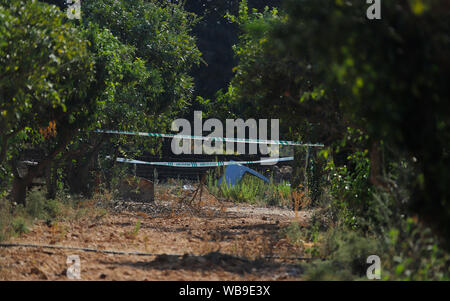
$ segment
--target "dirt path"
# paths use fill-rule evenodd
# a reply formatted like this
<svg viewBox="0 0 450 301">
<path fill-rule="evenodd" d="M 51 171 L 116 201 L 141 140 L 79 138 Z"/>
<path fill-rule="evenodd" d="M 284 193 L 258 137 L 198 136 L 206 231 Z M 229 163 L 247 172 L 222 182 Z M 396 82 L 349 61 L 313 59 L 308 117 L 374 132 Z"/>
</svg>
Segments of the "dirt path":
<svg viewBox="0 0 450 301">
<path fill-rule="evenodd" d="M 303 276 L 297 260 L 270 258 L 265 257 L 281 257 L 302 256 L 304 246 L 293 245 L 280 235 L 280 229 L 296 219 L 306 223 L 310 216 L 310 212 L 299 212 L 297 218 L 292 210 L 275 208 L 259 208 L 247 205 L 238 205 L 214 201 L 206 202 L 200 207 L 180 207 L 178 202 L 159 202 L 154 204 L 141 204 L 126 202 L 113 203 L 105 216 L 94 216 L 56 223 L 50 226 L 42 222 L 37 223 L 30 232 L 8 242 L 11 243 L 26 243 L 59 246 L 67 246 L 110 250 L 152 253 L 156 256 L 117 255 L 67 250 L 21 247 L 0 248 L 0 280 L 66 280 L 67 255 L 79 255 L 81 263 L 81 279 L 86 280 L 299 280 Z"/>
</svg>

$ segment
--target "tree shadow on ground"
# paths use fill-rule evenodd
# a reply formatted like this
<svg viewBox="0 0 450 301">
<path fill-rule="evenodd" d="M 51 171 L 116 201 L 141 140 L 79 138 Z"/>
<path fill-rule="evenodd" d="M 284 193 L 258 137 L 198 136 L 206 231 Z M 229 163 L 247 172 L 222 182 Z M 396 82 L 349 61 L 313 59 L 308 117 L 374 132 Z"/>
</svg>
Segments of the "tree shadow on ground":
<svg viewBox="0 0 450 301">
<path fill-rule="evenodd" d="M 302 274 L 303 270 L 300 265 L 292 263 L 280 263 L 265 259 L 261 259 L 251 260 L 217 252 L 212 252 L 205 255 L 199 256 L 186 254 L 183 256 L 165 255 L 167 254 L 159 255 L 152 261 L 140 261 L 134 262 L 130 261 L 110 262 L 101 262 L 102 264 L 118 266 L 125 266 L 147 270 L 179 270 L 202 271 L 213 271 L 220 270 L 240 275 L 252 274 L 261 275 L 265 274 L 272 275 L 276 275 L 297 276 Z"/>
<path fill-rule="evenodd" d="M 280 229 L 280 226 L 276 224 L 253 224 L 251 225 L 237 226 L 235 225 L 227 226 L 225 230 L 210 229 L 209 233 L 212 231 L 217 231 L 217 233 L 224 237 L 226 236 L 230 238 L 233 237 L 237 237 L 243 235 L 248 235 L 252 231 L 260 231 L 259 235 L 268 235 L 278 233 Z M 197 230 L 190 227 L 191 226 L 187 223 L 183 226 L 174 226 L 172 227 L 168 226 L 156 225 L 142 224 L 141 227 L 143 229 L 149 229 L 154 230 L 158 232 L 175 233 L 179 233 Z M 132 226 L 131 222 L 130 224 L 119 224 L 122 226 Z"/>
</svg>

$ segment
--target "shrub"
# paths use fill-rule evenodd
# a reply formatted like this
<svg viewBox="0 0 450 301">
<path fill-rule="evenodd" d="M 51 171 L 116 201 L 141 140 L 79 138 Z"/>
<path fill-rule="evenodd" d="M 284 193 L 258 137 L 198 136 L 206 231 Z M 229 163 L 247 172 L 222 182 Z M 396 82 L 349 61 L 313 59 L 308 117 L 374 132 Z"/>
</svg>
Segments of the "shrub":
<svg viewBox="0 0 450 301">
<path fill-rule="evenodd" d="M 450 255 L 442 246 L 442 241 L 427 227 L 421 224 L 414 218 L 408 218 L 402 222 L 399 228 L 393 228 L 387 232 L 382 241 L 383 247 L 382 266 L 382 271 L 384 271 L 384 278 L 391 280 L 450 280 Z"/>
<path fill-rule="evenodd" d="M 14 234 L 21 235 L 21 234 L 29 232 L 28 225 L 27 227 L 27 222 L 25 218 L 21 216 L 17 216 L 19 217 L 14 218 L 11 225 L 12 229 L 14 232 Z"/>
<path fill-rule="evenodd" d="M 329 162 L 327 168 L 331 175 L 330 192 L 332 196 L 332 207 L 336 216 L 346 225 L 355 229 L 361 226 L 361 219 L 370 220 L 372 216 L 366 213 L 372 202 L 372 188 L 368 180 L 370 163 L 367 152 L 357 152 L 348 157 L 349 164 L 355 165 L 355 169 L 349 170 L 347 166 L 339 167 L 335 166 L 333 162 Z"/>
<path fill-rule="evenodd" d="M 304 264 L 305 270 L 306 268 L 305 275 L 305 279 L 311 281 L 349 281 L 354 279 L 354 277 L 348 269 L 343 269 L 338 265 L 334 262 L 330 261 L 325 261 L 323 262 L 315 262 L 308 264 Z"/>
<path fill-rule="evenodd" d="M 62 207 L 59 201 L 50 199 L 46 201 L 44 207 L 46 218 L 52 220 L 56 219 L 61 215 L 61 211 Z"/>
<path fill-rule="evenodd" d="M 9 238 L 10 234 L 10 226 L 12 218 L 11 211 L 11 207 L 8 201 L 4 198 L 0 198 L 0 241 L 3 241 Z"/>
<path fill-rule="evenodd" d="M 293 222 L 286 227 L 282 229 L 281 228 L 280 234 L 288 239 L 289 243 L 296 245 L 299 245 L 303 243 L 304 235 L 302 231 L 301 227 L 298 222 Z"/>
<path fill-rule="evenodd" d="M 406 219 L 400 228 L 393 228 L 383 235 L 367 235 L 362 232 L 343 227 L 334 228 L 325 234 L 324 239 L 320 240 L 320 257 L 326 260 L 304 264 L 305 270 L 305 279 L 310 280 L 367 280 L 366 273 L 368 266 L 366 259 L 371 255 L 376 255 L 380 257 L 381 263 L 381 277 L 385 280 L 450 280 L 450 256 L 430 229 L 411 219 Z"/>
<path fill-rule="evenodd" d="M 35 218 L 44 218 L 44 209 L 46 201 L 45 193 L 44 192 L 40 190 L 35 188 L 36 189 L 33 189 L 28 193 L 26 205 L 26 212 L 30 217 Z"/>
<path fill-rule="evenodd" d="M 371 255 L 377 255 L 381 256 L 382 253 L 378 243 L 375 238 L 365 236 L 358 232 L 340 229 L 335 229 L 328 232 L 321 243 L 319 252 L 321 257 L 326 259 L 325 261 L 315 262 L 305 265 L 305 276 L 307 280 L 347 280 L 364 279 L 368 265 L 365 260 Z"/>
<path fill-rule="evenodd" d="M 234 201 L 240 203 L 246 203 L 263 205 L 268 206 L 286 206 L 290 204 L 290 194 L 291 188 L 286 182 L 282 181 L 278 184 L 273 182 L 267 183 L 251 175 L 245 175 L 238 184 L 231 186 L 224 182 L 221 186 L 217 186 L 215 176 L 210 174 L 207 179 L 208 188 L 210 192 L 219 197 Z"/>
</svg>

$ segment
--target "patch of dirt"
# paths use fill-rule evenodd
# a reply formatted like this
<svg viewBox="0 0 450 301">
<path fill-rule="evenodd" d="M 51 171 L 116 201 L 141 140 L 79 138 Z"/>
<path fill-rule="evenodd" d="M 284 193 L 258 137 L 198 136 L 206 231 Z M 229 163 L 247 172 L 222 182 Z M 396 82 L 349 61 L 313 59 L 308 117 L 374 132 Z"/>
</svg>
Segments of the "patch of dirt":
<svg viewBox="0 0 450 301">
<path fill-rule="evenodd" d="M 64 221 L 49 225 L 43 222 L 37 223 L 30 232 L 8 242 L 60 246 L 65 246 L 122 251 L 151 253 L 155 256 L 117 255 L 69 250 L 22 247 L 0 248 L 0 280 L 67 280 L 66 270 L 69 266 L 66 262 L 69 255 L 79 255 L 81 262 L 81 279 L 86 280 L 301 280 L 302 271 L 296 260 L 274 259 L 274 257 L 303 256 L 303 247 L 291 244 L 284 238 L 280 236 L 280 228 L 286 226 L 296 219 L 304 225 L 312 215 L 310 211 L 300 211 L 297 215 L 291 210 L 276 208 L 260 208 L 248 205 L 219 202 L 207 194 L 195 205 L 184 202 L 166 200 L 148 204 L 118 201 L 102 204 L 108 208 L 109 213 L 100 219 L 88 218 L 81 218 L 75 221 Z"/>
</svg>

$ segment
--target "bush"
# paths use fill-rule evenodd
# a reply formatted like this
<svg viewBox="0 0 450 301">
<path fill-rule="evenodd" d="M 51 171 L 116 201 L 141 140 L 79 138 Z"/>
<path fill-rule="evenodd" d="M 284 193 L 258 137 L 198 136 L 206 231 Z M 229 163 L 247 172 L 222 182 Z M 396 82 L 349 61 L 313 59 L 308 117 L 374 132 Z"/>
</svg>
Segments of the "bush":
<svg viewBox="0 0 450 301">
<path fill-rule="evenodd" d="M 372 188 L 369 182 L 369 171 L 370 163 L 367 152 L 356 152 L 347 158 L 350 165 L 356 166 L 351 170 L 346 166 L 340 167 L 335 166 L 333 162 L 329 162 L 327 168 L 331 176 L 330 187 L 330 192 L 332 196 L 332 208 L 335 214 L 345 225 L 355 229 L 361 226 L 361 219 L 370 220 L 372 217 L 367 210 L 371 206 L 372 200 Z"/>
<path fill-rule="evenodd" d="M 45 193 L 37 189 L 32 189 L 29 193 L 27 197 L 26 207 L 26 211 L 29 216 L 33 218 L 44 218 L 44 209 L 46 201 Z"/>
<path fill-rule="evenodd" d="M 11 207 L 8 201 L 4 198 L 0 198 L 0 242 L 5 240 L 9 238 L 10 234 L 10 226 L 12 219 L 11 211 Z"/>
<path fill-rule="evenodd" d="M 328 232 L 321 243 L 319 253 L 321 258 L 326 258 L 326 260 L 305 265 L 305 276 L 307 280 L 347 280 L 364 279 L 368 265 L 365 260 L 371 255 L 381 255 L 380 247 L 375 238 L 365 236 L 358 232 L 339 229 L 335 229 Z"/>
<path fill-rule="evenodd" d="M 325 261 L 323 262 L 315 262 L 308 264 L 304 264 L 305 270 L 306 268 L 305 275 L 305 279 L 311 281 L 349 281 L 355 279 L 351 273 L 348 269 L 343 269 L 338 265 L 334 262 L 330 261 Z"/>
<path fill-rule="evenodd" d="M 14 234 L 20 235 L 25 233 L 29 232 L 26 219 L 22 216 L 17 216 L 19 217 L 14 218 L 11 225 L 14 232 Z"/>
<path fill-rule="evenodd" d="M 53 220 L 58 218 L 61 214 L 61 204 L 59 201 L 50 199 L 45 202 L 44 207 L 45 217 L 50 220 Z"/>
<path fill-rule="evenodd" d="M 289 243 L 296 245 L 301 245 L 303 242 L 304 237 L 304 233 L 303 233 L 300 225 L 296 222 L 293 222 L 286 227 L 282 229 L 281 228 L 280 234 L 288 239 Z"/>
<path fill-rule="evenodd" d="M 436 236 L 432 234 L 431 230 L 411 219 L 407 219 L 399 229 L 393 228 L 383 235 L 369 235 L 343 227 L 337 227 L 328 231 L 319 242 L 320 247 L 319 256 L 323 261 L 304 264 L 306 280 L 367 280 L 366 271 L 369 266 L 366 262 L 369 255 L 379 255 L 381 262 L 381 277 L 385 280 L 450 280 L 450 256 L 443 248 Z"/>
<path fill-rule="evenodd" d="M 5 198 L 0 198 L 0 241 L 6 240 L 13 236 L 20 235 L 29 232 L 29 226 L 32 225 L 35 220 L 44 220 L 48 222 L 51 222 L 59 218 L 64 213 L 62 210 L 64 206 L 60 200 L 47 200 L 45 196 L 47 193 L 36 188 L 30 191 L 27 196 L 26 208 L 20 205 L 11 206 L 11 203 Z M 71 206 L 71 204 L 67 204 L 67 206 Z"/>
<path fill-rule="evenodd" d="M 38 189 L 34 189 L 28 194 L 27 199 L 26 212 L 30 218 L 52 220 L 56 219 L 60 216 L 61 212 L 61 205 L 60 201 L 46 198 L 46 192 Z"/>
<path fill-rule="evenodd" d="M 231 186 L 224 182 L 218 187 L 216 183 L 216 177 L 210 173 L 207 180 L 207 183 L 209 191 L 218 197 L 224 198 L 239 203 L 247 203 L 268 206 L 288 206 L 290 203 L 290 187 L 287 183 L 283 181 L 277 184 L 272 181 L 270 183 L 266 183 L 262 180 L 251 175 L 245 175 L 239 183 L 234 186 Z"/>
<path fill-rule="evenodd" d="M 381 249 L 375 237 L 367 237 L 357 232 L 351 231 L 347 232 L 339 231 L 331 231 L 329 236 L 326 239 L 321 252 L 328 255 L 327 257 L 336 262 L 348 268 L 351 272 L 353 274 L 361 277 L 365 275 L 367 268 L 366 260 L 371 255 L 377 255 L 381 254 Z"/>
<path fill-rule="evenodd" d="M 419 223 L 413 217 L 402 221 L 400 228 L 393 228 L 384 236 L 383 247 L 382 266 L 382 271 L 384 271 L 384 278 L 391 280 L 412 280 L 416 281 L 423 280 L 450 280 L 450 254 L 442 247 L 442 240 L 431 231 L 431 229 Z"/>
</svg>

